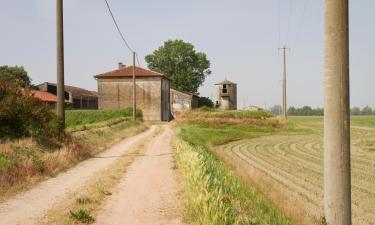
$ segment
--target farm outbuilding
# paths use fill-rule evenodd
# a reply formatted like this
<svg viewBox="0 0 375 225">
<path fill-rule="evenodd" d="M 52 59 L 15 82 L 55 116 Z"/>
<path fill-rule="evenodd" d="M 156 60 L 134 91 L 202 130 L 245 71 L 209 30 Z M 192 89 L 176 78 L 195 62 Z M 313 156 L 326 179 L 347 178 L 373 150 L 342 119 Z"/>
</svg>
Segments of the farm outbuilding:
<svg viewBox="0 0 375 225">
<path fill-rule="evenodd" d="M 98 96 L 97 92 L 93 91 L 90 91 L 82 88 L 66 85 L 64 86 L 65 92 L 65 98 L 72 107 L 74 109 L 97 109 L 98 107 Z M 43 82 L 45 83 L 40 84 L 37 86 L 40 91 L 51 93 L 51 94 L 56 95 L 57 91 L 57 88 L 55 83 Z"/>
<path fill-rule="evenodd" d="M 170 100 L 170 80 L 162 74 L 139 67 L 134 67 L 136 82 L 136 100 L 137 108 L 142 110 L 144 120 L 168 121 L 171 119 Z M 133 93 L 133 66 L 126 66 L 121 63 L 120 62 L 118 68 L 114 70 L 94 76 L 96 78 L 98 85 L 99 109 L 110 109 L 132 107 L 133 99 L 132 101 Z"/>
<path fill-rule="evenodd" d="M 181 91 L 175 88 L 170 88 L 170 100 L 171 104 L 172 114 L 174 114 L 174 112 L 185 110 L 190 110 L 196 108 L 198 108 L 198 101 L 199 97 L 198 94 L 189 92 Z"/>
<path fill-rule="evenodd" d="M 237 108 L 237 84 L 227 80 L 222 81 L 222 82 L 215 84 L 216 88 L 216 97 L 215 101 L 216 107 L 225 110 L 236 110 Z"/>
</svg>

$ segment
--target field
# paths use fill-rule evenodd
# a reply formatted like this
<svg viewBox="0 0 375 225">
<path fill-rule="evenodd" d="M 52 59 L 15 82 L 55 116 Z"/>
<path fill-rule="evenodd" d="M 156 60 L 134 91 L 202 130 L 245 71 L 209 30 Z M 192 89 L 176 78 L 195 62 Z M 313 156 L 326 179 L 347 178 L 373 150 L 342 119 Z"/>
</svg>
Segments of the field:
<svg viewBox="0 0 375 225">
<path fill-rule="evenodd" d="M 66 110 L 66 127 L 71 131 L 82 130 L 104 126 L 108 125 L 112 125 L 123 121 L 128 120 L 132 117 L 132 108 L 123 108 L 125 109 L 105 110 Z M 138 110 L 136 114 L 137 114 L 137 118 L 142 118 L 142 112 Z"/>
<path fill-rule="evenodd" d="M 309 224 L 314 224 L 322 221 L 323 181 L 323 140 L 322 136 L 323 128 L 323 117 L 292 117 L 285 129 L 270 135 L 249 139 L 234 142 L 215 148 L 218 155 L 239 174 L 255 187 L 275 206 L 287 215 Z M 375 224 L 375 117 L 359 117 L 352 117 L 352 150 L 351 154 L 352 164 L 352 196 L 353 224 Z"/>
</svg>

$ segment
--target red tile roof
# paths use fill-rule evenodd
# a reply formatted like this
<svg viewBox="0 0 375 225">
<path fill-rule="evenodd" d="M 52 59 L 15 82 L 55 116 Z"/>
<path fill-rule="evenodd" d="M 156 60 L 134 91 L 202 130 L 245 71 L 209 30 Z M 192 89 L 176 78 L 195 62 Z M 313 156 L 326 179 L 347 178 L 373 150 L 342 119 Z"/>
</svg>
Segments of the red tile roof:
<svg viewBox="0 0 375 225">
<path fill-rule="evenodd" d="M 119 69 L 118 69 L 108 72 L 96 75 L 95 78 L 115 78 L 128 77 L 132 77 L 133 75 L 133 66 L 124 67 Z M 162 74 L 154 71 L 149 70 L 139 67 L 135 66 L 135 73 L 136 77 L 163 77 L 167 78 Z"/>
<path fill-rule="evenodd" d="M 39 99 L 44 102 L 50 102 L 54 103 L 57 102 L 57 96 L 50 93 L 37 90 L 31 90 L 31 92 L 34 97 Z M 67 99 L 66 101 L 65 99 L 65 103 L 68 103 Z"/>
</svg>

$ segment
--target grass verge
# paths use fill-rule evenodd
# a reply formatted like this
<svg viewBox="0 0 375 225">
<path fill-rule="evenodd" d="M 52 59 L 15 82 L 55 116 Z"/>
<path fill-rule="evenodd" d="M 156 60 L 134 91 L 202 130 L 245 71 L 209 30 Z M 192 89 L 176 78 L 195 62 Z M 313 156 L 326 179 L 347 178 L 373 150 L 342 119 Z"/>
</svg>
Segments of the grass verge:
<svg viewBox="0 0 375 225">
<path fill-rule="evenodd" d="M 215 155 L 208 149 L 201 145 L 193 145 L 182 139 L 177 147 L 176 158 L 177 165 L 180 170 L 186 185 L 187 207 L 187 222 L 194 224 L 214 224 L 218 225 L 235 224 L 294 224 L 293 222 L 274 209 L 257 193 L 255 189 L 249 186 L 226 167 L 224 163 L 217 159 Z"/>
<path fill-rule="evenodd" d="M 74 224 L 89 224 L 95 222 L 95 218 L 98 211 L 101 209 L 103 201 L 115 191 L 116 191 L 116 186 L 120 181 L 127 169 L 138 156 L 143 154 L 146 150 L 145 145 L 153 138 L 161 132 L 161 128 L 159 128 L 154 133 L 137 144 L 138 145 L 133 146 L 131 150 L 113 163 L 110 167 L 93 175 L 91 180 L 82 188 L 75 192 L 69 194 L 69 197 L 65 200 L 52 207 L 48 212 L 46 217 L 37 223 L 40 225 L 59 224 L 69 225 Z"/>
</svg>

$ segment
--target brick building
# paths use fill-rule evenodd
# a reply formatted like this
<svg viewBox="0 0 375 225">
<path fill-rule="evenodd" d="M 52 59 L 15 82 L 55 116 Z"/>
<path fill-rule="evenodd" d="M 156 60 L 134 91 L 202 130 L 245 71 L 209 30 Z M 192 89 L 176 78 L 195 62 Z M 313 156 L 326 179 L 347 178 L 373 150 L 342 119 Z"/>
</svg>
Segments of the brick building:
<svg viewBox="0 0 375 225">
<path fill-rule="evenodd" d="M 171 119 L 170 100 L 170 80 L 162 74 L 139 67 L 135 67 L 136 83 L 136 99 L 137 107 L 143 111 L 143 116 L 144 120 L 155 120 L 168 121 Z M 94 76 L 96 78 L 98 85 L 99 109 L 108 109 L 132 107 L 132 103 L 133 83 L 132 79 L 133 73 L 133 66 L 126 66 L 119 62 L 119 67 L 115 70 Z"/>
</svg>

